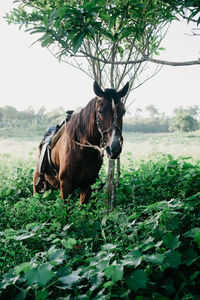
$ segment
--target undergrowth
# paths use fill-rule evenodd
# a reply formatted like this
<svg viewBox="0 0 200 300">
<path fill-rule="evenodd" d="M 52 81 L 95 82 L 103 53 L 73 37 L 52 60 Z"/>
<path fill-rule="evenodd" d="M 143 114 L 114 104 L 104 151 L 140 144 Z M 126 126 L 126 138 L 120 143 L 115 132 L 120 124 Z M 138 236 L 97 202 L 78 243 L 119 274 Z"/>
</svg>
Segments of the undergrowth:
<svg viewBox="0 0 200 300">
<path fill-rule="evenodd" d="M 7 299 L 120 299 L 135 299 L 139 300 L 154 299 L 166 300 L 171 299 L 199 299 L 200 270 L 200 165 L 198 161 L 193 164 L 189 158 L 174 159 L 171 155 L 160 155 L 147 161 L 141 161 L 133 162 L 130 158 L 128 166 L 122 168 L 121 180 L 117 193 L 117 201 L 113 210 L 109 211 L 105 204 L 106 196 L 104 190 L 98 190 L 100 181 L 94 185 L 91 200 L 88 205 L 79 206 L 78 192 L 69 198 L 64 209 L 58 191 L 47 192 L 43 195 L 32 196 L 32 175 L 31 162 L 17 162 L 10 165 L 2 163 L 1 167 L 0 224 L 0 299 Z M 105 179 L 104 169 L 101 176 Z"/>
</svg>

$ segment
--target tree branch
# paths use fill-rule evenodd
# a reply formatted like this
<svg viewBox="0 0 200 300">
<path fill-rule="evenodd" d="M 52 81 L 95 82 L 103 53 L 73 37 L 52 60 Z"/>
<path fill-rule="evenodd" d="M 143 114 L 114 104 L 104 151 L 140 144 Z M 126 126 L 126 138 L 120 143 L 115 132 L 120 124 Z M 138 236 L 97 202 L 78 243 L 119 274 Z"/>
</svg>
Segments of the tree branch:
<svg viewBox="0 0 200 300">
<path fill-rule="evenodd" d="M 150 58 L 146 59 L 150 62 L 164 65 L 175 66 L 185 66 L 196 65 L 200 64 L 200 59 L 192 61 L 178 62 L 174 62 L 161 60 Z"/>
<path fill-rule="evenodd" d="M 161 60 L 155 59 L 148 57 L 144 57 L 140 59 L 133 60 L 127 61 L 110 61 L 99 58 L 92 55 L 83 51 L 80 52 L 85 56 L 89 57 L 100 62 L 107 64 L 114 65 L 112 64 L 119 65 L 137 64 L 142 63 L 148 61 L 154 63 L 165 65 L 174 66 L 183 66 L 196 65 L 200 64 L 200 59 L 192 61 L 176 62 Z"/>
</svg>

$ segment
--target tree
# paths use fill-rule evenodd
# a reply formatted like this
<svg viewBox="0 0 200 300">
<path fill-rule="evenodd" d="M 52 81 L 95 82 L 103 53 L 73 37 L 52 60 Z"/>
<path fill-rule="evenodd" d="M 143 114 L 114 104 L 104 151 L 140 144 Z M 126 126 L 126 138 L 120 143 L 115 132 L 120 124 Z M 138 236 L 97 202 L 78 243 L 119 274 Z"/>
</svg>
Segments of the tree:
<svg viewBox="0 0 200 300">
<path fill-rule="evenodd" d="M 3 107 L 2 107 L 1 111 L 1 115 L 3 123 L 7 125 L 7 126 L 11 126 L 15 124 L 15 121 L 18 115 L 18 113 L 17 109 L 11 106 L 7 105 Z"/>
<path fill-rule="evenodd" d="M 174 115 L 170 122 L 169 129 L 172 131 L 181 131 L 185 132 L 194 131 L 198 129 L 199 127 L 198 122 L 196 118 L 197 114 L 197 106 L 193 107 L 193 106 L 186 109 L 187 108 L 180 107 L 174 110 Z"/>
<path fill-rule="evenodd" d="M 157 115 L 157 117 L 159 113 L 158 112 L 157 108 L 153 105 L 148 105 L 146 108 L 146 112 L 147 110 L 150 114 L 150 117 L 153 118 Z"/>
<path fill-rule="evenodd" d="M 129 80 L 130 84 L 130 91 L 139 86 L 156 74 L 160 68 L 157 64 L 183 65 L 200 64 L 200 60 L 185 62 L 165 62 L 154 58 L 153 56 L 163 50 L 160 46 L 161 41 L 165 35 L 167 29 L 167 25 L 180 16 L 190 21 L 197 16 L 199 8 L 199 2 L 195 0 L 190 1 L 184 0 L 185 1 L 170 0 L 166 1 L 156 0 L 139 0 L 135 1 L 129 0 L 44 0 L 16 0 L 18 7 L 13 9 L 11 13 L 6 15 L 8 22 L 18 24 L 22 26 L 24 25 L 31 34 L 40 34 L 39 40 L 43 47 L 47 47 L 57 58 L 80 69 L 88 75 L 99 82 L 100 85 L 107 86 L 118 89 L 124 80 Z M 148 62 L 157 63 L 153 74 L 143 76 Z M 110 167 L 114 168 L 114 161 L 109 162 Z M 189 13 L 188 17 L 186 17 L 185 7 Z M 200 19 L 195 20 L 198 24 Z"/>
</svg>

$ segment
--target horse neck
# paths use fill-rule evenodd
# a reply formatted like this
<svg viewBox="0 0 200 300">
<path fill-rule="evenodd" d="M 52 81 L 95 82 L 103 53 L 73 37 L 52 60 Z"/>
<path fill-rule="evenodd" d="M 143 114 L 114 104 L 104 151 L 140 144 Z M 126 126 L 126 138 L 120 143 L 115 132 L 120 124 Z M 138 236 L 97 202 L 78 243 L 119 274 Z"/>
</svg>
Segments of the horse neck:
<svg viewBox="0 0 200 300">
<path fill-rule="evenodd" d="M 77 134 L 75 135 L 79 136 L 79 139 L 81 143 L 86 143 L 86 141 L 99 146 L 100 144 L 101 136 L 98 130 L 96 122 L 96 98 L 92 99 L 85 108 L 83 108 L 79 114 L 77 128 Z"/>
</svg>

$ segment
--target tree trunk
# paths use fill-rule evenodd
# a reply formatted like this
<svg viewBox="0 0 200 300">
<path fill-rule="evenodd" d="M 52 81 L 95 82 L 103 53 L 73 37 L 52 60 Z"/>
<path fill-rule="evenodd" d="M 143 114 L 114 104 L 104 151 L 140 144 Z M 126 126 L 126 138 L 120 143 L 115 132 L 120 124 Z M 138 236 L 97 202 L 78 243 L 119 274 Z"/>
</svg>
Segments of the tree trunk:
<svg viewBox="0 0 200 300">
<path fill-rule="evenodd" d="M 121 175 L 120 170 L 120 155 L 117 159 L 117 172 L 116 183 L 116 187 L 118 187 L 120 178 L 120 173 Z"/>
<path fill-rule="evenodd" d="M 115 203 L 116 197 L 116 187 L 114 178 L 115 170 L 115 160 L 111 159 L 109 159 L 108 167 L 107 182 L 106 186 L 108 203 L 107 202 L 109 210 L 112 210 Z"/>
</svg>

